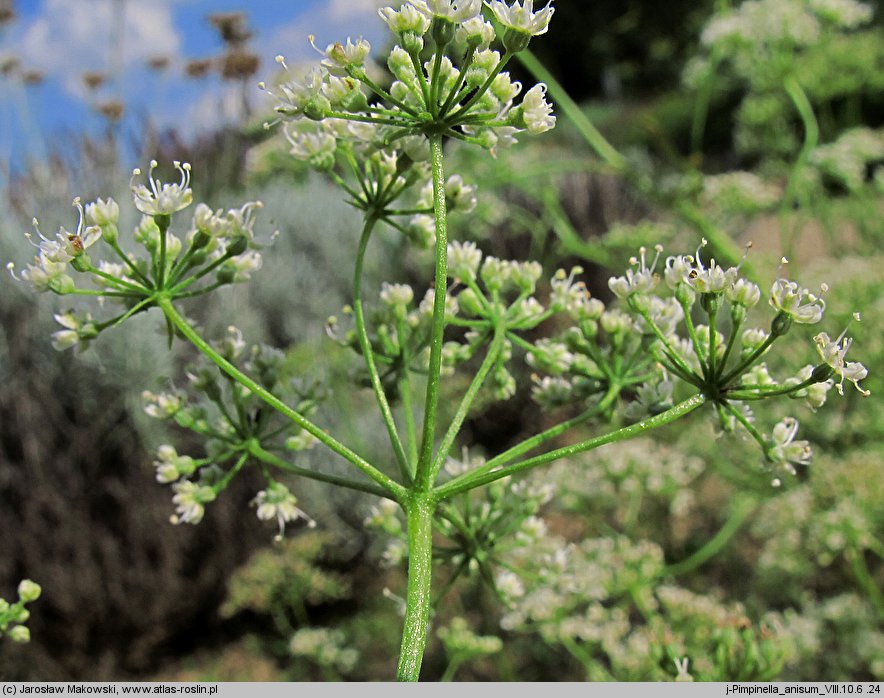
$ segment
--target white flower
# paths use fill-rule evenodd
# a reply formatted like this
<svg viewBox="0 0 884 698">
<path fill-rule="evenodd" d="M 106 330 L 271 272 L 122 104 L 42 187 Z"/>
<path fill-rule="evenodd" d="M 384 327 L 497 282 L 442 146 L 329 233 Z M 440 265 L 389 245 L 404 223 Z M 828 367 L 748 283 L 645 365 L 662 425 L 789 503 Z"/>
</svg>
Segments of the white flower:
<svg viewBox="0 0 884 698">
<path fill-rule="evenodd" d="M 789 472 L 795 472 L 791 464 L 809 465 L 813 452 L 809 442 L 803 440 L 795 441 L 794 438 L 797 433 L 799 425 L 796 419 L 787 417 L 773 427 L 771 441 L 771 445 L 768 451 L 768 455 L 774 462 L 784 464 Z"/>
<path fill-rule="evenodd" d="M 345 45 L 338 42 L 328 45 L 324 54 L 326 58 L 320 64 L 327 69 L 330 74 L 340 77 L 348 76 L 347 68 L 353 66 L 359 67 L 363 65 L 371 50 L 370 42 L 360 38 L 354 45 L 349 37 Z"/>
<path fill-rule="evenodd" d="M 180 181 L 176 183 L 163 183 L 152 177 L 153 170 L 157 167 L 157 161 L 151 160 L 148 174 L 148 180 L 150 187 L 135 182 L 136 177 L 140 177 L 142 173 L 140 169 L 134 169 L 130 183 L 136 208 L 143 213 L 151 216 L 162 215 L 170 215 L 187 207 L 192 203 L 192 191 L 189 187 L 191 167 L 189 163 L 182 163 L 174 160 L 174 167 L 180 172 Z"/>
<path fill-rule="evenodd" d="M 460 24 L 481 14 L 482 0 L 412 0 L 411 4 L 419 11 L 429 18 L 440 18 L 455 23 Z"/>
<path fill-rule="evenodd" d="M 165 419 L 173 416 L 179 412 L 184 405 L 185 401 L 184 395 L 178 392 L 170 393 L 162 393 L 156 394 L 150 391 L 142 391 L 142 400 L 145 404 L 144 409 L 145 413 L 154 418 L 159 419 Z"/>
<path fill-rule="evenodd" d="M 242 254 L 234 257 L 227 261 L 222 268 L 222 271 L 231 283 L 240 283 L 249 280 L 251 273 L 258 271 L 262 266 L 262 256 L 256 251 L 250 250 Z"/>
<path fill-rule="evenodd" d="M 320 67 L 315 66 L 308 73 L 302 82 L 294 79 L 269 89 L 264 82 L 258 84 L 258 88 L 265 91 L 281 103 L 275 109 L 278 113 L 291 118 L 298 118 L 304 116 L 315 119 L 321 119 L 330 107 L 327 99 L 321 95 L 327 72 Z M 278 55 L 275 60 L 288 71 L 283 57 Z"/>
<path fill-rule="evenodd" d="M 859 385 L 859 381 L 867 377 L 869 371 L 859 362 L 845 362 L 845 355 L 852 343 L 851 339 L 846 337 L 846 330 L 833 342 L 826 333 L 817 334 L 814 338 L 819 353 L 823 360 L 834 370 L 835 374 L 841 377 L 841 381 L 837 385 L 838 393 L 843 395 L 843 384 L 845 379 L 854 383 L 858 391 L 865 396 L 869 395 L 870 391 L 864 389 Z"/>
<path fill-rule="evenodd" d="M 299 160 L 307 162 L 318 170 L 328 170 L 334 166 L 337 141 L 335 137 L 326 130 L 310 130 L 298 127 L 300 123 L 287 124 L 283 131 L 284 135 L 291 145 L 290 154 Z"/>
<path fill-rule="evenodd" d="M 33 264 L 29 264 L 25 270 L 21 272 L 21 279 L 31 284 L 35 291 L 44 292 L 51 290 L 60 294 L 68 293 L 75 288 L 75 281 L 66 274 L 67 268 L 67 262 L 57 262 L 50 259 L 41 252 L 35 259 Z M 11 262 L 6 266 L 13 278 L 19 279 L 15 275 L 15 264 Z"/>
<path fill-rule="evenodd" d="M 822 319 L 825 308 L 825 301 L 807 290 L 799 287 L 797 283 L 781 278 L 774 282 L 771 292 L 770 305 L 779 311 L 785 313 L 795 322 L 801 324 L 816 324 Z"/>
<path fill-rule="evenodd" d="M 657 254 L 649 267 L 646 263 L 645 255 L 647 251 L 645 247 L 640 247 L 640 258 L 633 257 L 628 261 L 631 265 L 639 267 L 635 270 L 627 269 L 625 277 L 613 277 L 609 279 L 609 288 L 619 298 L 625 298 L 635 294 L 646 294 L 656 286 L 658 279 L 654 272 L 662 247 L 656 246 Z"/>
<path fill-rule="evenodd" d="M 834 385 L 832 378 L 828 380 L 814 383 L 791 394 L 793 396 L 797 398 L 804 398 L 806 403 L 813 412 L 826 402 L 828 392 Z M 797 385 L 810 379 L 813 373 L 815 366 L 808 364 L 800 370 L 796 377 L 789 378 L 784 381 L 784 386 Z"/>
<path fill-rule="evenodd" d="M 254 238 L 255 212 L 263 207 L 262 201 L 253 201 L 246 203 L 238 209 L 228 209 L 226 216 L 228 225 L 227 227 L 226 236 L 231 237 L 244 236 L 250 240 Z"/>
<path fill-rule="evenodd" d="M 482 253 L 478 248 L 474 242 L 466 242 L 454 241 L 448 245 L 448 271 L 451 278 L 467 281 L 475 280 L 482 258 Z"/>
<path fill-rule="evenodd" d="M 745 279 L 740 278 L 730 287 L 726 291 L 726 295 L 731 302 L 746 308 L 750 308 L 757 304 L 761 297 L 761 292 L 759 287 L 755 284 Z"/>
<path fill-rule="evenodd" d="M 196 469 L 196 464 L 191 456 L 179 456 L 175 448 L 168 444 L 163 444 L 157 450 L 157 458 L 154 462 L 154 466 L 156 470 L 156 481 L 162 484 L 167 484 L 175 482 L 183 476 L 187 476 L 193 473 Z"/>
<path fill-rule="evenodd" d="M 499 573 L 495 581 L 495 585 L 499 593 L 506 599 L 510 601 L 522 597 L 525 593 L 525 589 L 521 580 L 515 573 L 508 571 L 504 571 Z"/>
<path fill-rule="evenodd" d="M 667 286 L 673 290 L 682 284 L 687 285 L 690 278 L 691 271 L 694 269 L 693 262 L 693 257 L 689 256 L 671 256 L 667 258 L 665 266 L 664 276 Z"/>
<path fill-rule="evenodd" d="M 737 268 L 733 267 L 725 269 L 718 265 L 715 260 L 711 258 L 709 268 L 704 268 L 698 248 L 696 256 L 696 266 L 688 272 L 687 282 L 697 293 L 720 293 L 729 289 L 733 286 L 737 279 L 739 273 Z M 701 242 L 701 248 L 707 244 L 705 239 Z"/>
<path fill-rule="evenodd" d="M 477 204 L 477 197 L 476 192 L 478 188 L 474 185 L 466 185 L 462 177 L 456 174 L 449 177 L 445 185 L 445 190 L 446 198 L 452 203 L 452 210 L 468 213 L 474 210 Z"/>
<path fill-rule="evenodd" d="M 55 240 L 51 240 L 43 236 L 38 227 L 38 222 L 35 217 L 32 222 L 41 242 L 35 244 L 40 250 L 41 256 L 45 256 L 47 260 L 57 263 L 66 263 L 83 254 L 87 248 L 94 244 L 102 235 L 101 229 L 96 226 L 86 226 L 84 210 L 79 197 L 74 197 L 72 205 L 76 207 L 79 213 L 77 229 L 75 233 L 71 233 L 63 227 L 60 228 Z M 26 234 L 27 239 L 31 239 L 30 234 Z"/>
<path fill-rule="evenodd" d="M 505 2 L 496 0 L 485 3 L 492 11 L 499 22 L 506 27 L 526 35 L 535 36 L 546 33 L 552 16 L 554 12 L 551 2 L 542 9 L 536 12 L 533 11 L 534 0 L 514 0 L 512 6 L 507 6 Z"/>
<path fill-rule="evenodd" d="M 378 9 L 378 13 L 393 33 L 400 35 L 407 32 L 412 32 L 421 35 L 425 34 L 428 30 L 430 26 L 430 18 L 409 3 L 405 3 L 398 11 L 390 7 Z"/>
<path fill-rule="evenodd" d="M 183 480 L 172 485 L 174 491 L 173 502 L 176 506 L 176 515 L 171 516 L 171 523 L 176 524 L 183 523 L 198 524 L 202 519 L 205 512 L 204 505 L 214 500 L 216 496 L 213 487 L 198 484 L 188 480 Z"/>
<path fill-rule="evenodd" d="M 392 307 L 400 307 L 404 310 L 405 307 L 410 304 L 414 297 L 413 289 L 408 284 L 391 284 L 387 282 L 383 282 L 380 294 L 380 299 L 386 304 Z"/>
<path fill-rule="evenodd" d="M 118 205 L 111 197 L 106 200 L 99 198 L 94 202 L 90 203 L 85 206 L 85 217 L 89 224 L 93 226 L 99 226 L 114 225 L 118 222 L 120 210 Z"/>
<path fill-rule="evenodd" d="M 307 519 L 309 527 L 315 527 L 315 522 L 301 510 L 297 506 L 297 499 L 288 489 L 285 485 L 277 482 L 271 482 L 265 490 L 259 491 L 252 503 L 257 507 L 257 517 L 262 520 L 271 520 L 276 519 L 279 527 L 279 536 L 283 534 L 286 523 L 301 518 Z"/>
<path fill-rule="evenodd" d="M 487 49 L 496 36 L 493 25 L 485 21 L 480 15 L 467 20 L 457 28 L 455 37 L 458 42 L 465 44 L 475 49 Z"/>
<path fill-rule="evenodd" d="M 61 351 L 78 346 L 85 348 L 89 341 L 97 336 L 98 332 L 89 313 L 80 319 L 71 311 L 61 314 L 54 314 L 54 319 L 65 329 L 57 331 L 52 334 L 52 345 L 56 350 Z"/>
<path fill-rule="evenodd" d="M 531 133 L 535 135 L 548 131 L 555 127 L 556 117 L 552 115 L 552 106 L 545 100 L 546 84 L 538 83 L 525 94 L 521 106 L 521 113 L 525 128 Z"/>
</svg>

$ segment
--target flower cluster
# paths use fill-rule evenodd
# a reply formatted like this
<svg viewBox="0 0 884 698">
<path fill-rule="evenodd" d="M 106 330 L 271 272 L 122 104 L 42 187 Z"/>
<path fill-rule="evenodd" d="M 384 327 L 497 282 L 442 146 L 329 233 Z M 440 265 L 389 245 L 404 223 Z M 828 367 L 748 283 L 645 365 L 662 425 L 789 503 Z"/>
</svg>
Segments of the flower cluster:
<svg viewBox="0 0 884 698">
<path fill-rule="evenodd" d="M 197 458 L 179 454 L 171 444 L 160 445 L 154 464 L 157 482 L 172 485 L 176 512 L 172 519 L 174 523 L 200 523 L 205 513 L 205 506 L 216 499 L 240 470 L 250 464 L 260 465 L 268 486 L 256 495 L 253 501 L 259 519 L 277 522 L 280 537 L 287 523 L 300 519 L 314 523 L 297 505 L 297 499 L 286 486 L 270 477 L 267 466 L 296 471 L 279 453 L 304 451 L 313 447 L 317 441 L 314 436 L 278 414 L 240 384 L 214 369 L 207 366 L 188 370 L 190 393 L 178 389 L 157 393 L 147 390 L 142 395 L 145 411 L 150 417 L 172 421 L 205 439 L 206 458 Z M 316 410 L 320 396 L 318 387 L 295 380 L 286 380 L 282 353 L 257 344 L 247 351 L 241 332 L 231 325 L 225 338 L 216 344 L 218 351 L 229 362 L 240 365 L 269 390 L 276 390 L 306 415 Z"/>
<path fill-rule="evenodd" d="M 843 132 L 835 142 L 816 147 L 809 156 L 809 162 L 816 167 L 820 174 L 833 180 L 851 191 L 859 190 L 866 182 L 869 166 L 884 159 L 884 131 L 865 128 L 855 128 Z"/>
<path fill-rule="evenodd" d="M 30 630 L 25 624 L 30 617 L 30 613 L 25 606 L 39 598 L 42 592 L 40 585 L 26 578 L 19 583 L 17 591 L 19 597 L 17 602 L 11 604 L 0 597 L 0 637 L 5 636 L 18 643 L 28 643 L 30 639 Z"/>
<path fill-rule="evenodd" d="M 425 164 L 430 154 L 428 137 L 441 136 L 476 144 L 491 150 L 513 143 L 518 132 L 542 133 L 556 126 L 542 83 L 531 87 L 518 102 L 523 86 L 511 79 L 505 68 L 513 55 L 527 47 L 530 37 L 545 33 L 554 9 L 549 5 L 535 12 L 532 0 L 508 4 L 497 1 L 488 4 L 497 20 L 496 27 L 482 18 L 480 0 L 419 0 L 405 3 L 398 9 L 388 6 L 378 11 L 397 41 L 385 60 L 390 79 L 376 81 L 369 65 L 371 46 L 364 39 L 331 44 L 319 52 L 323 59 L 303 76 L 294 77 L 282 56 L 276 58 L 284 70 L 284 79 L 277 85 L 260 84 L 273 98 L 293 155 L 317 169 L 331 173 L 360 207 L 380 215 L 412 184 L 428 180 Z M 504 49 L 503 55 L 491 46 L 498 38 Z M 431 59 L 423 61 L 424 47 L 431 47 Z M 344 181 L 355 176 L 357 183 Z"/>
<path fill-rule="evenodd" d="M 35 291 L 68 296 L 95 297 L 122 306 L 121 312 L 104 321 L 70 310 L 54 316 L 62 329 L 53 334 L 53 345 L 60 350 L 76 347 L 83 348 L 102 331 L 156 305 L 162 298 L 175 299 L 200 296 L 224 285 L 246 281 L 262 264 L 254 230 L 256 213 L 261 207 L 260 202 L 250 202 L 238 208 L 216 211 L 201 203 L 197 205 L 182 237 L 171 232 L 172 217 L 192 204 L 191 169 L 187 163 L 173 163 L 179 174 L 179 182 L 164 183 L 153 175 L 157 162 L 151 161 L 147 185 L 139 182 L 140 170 L 135 170 L 131 184 L 134 205 L 143 215 L 133 232 L 133 239 L 147 254 L 142 256 L 123 248 L 118 227 L 121 207 L 112 199 L 99 199 L 84 206 L 78 197 L 72 202 L 78 212 L 78 225 L 73 233 L 62 227 L 54 238 L 43 236 L 35 219 L 36 240 L 28 234 L 39 253 L 17 277 L 13 262 L 6 265 L 13 276 L 29 283 Z M 106 255 L 107 259 L 98 259 L 98 250 Z"/>
<path fill-rule="evenodd" d="M 782 395 L 803 400 L 814 411 L 825 403 L 828 390 L 835 385 L 842 394 L 844 381 L 852 382 L 863 395 L 869 394 L 859 383 L 869 373 L 863 365 L 845 358 L 851 343 L 845 332 L 833 341 L 825 332 L 814 337 L 821 362 L 805 365 L 780 381 L 772 376 L 764 360 L 775 341 L 788 333 L 793 324 L 818 324 L 824 316 L 824 298 L 782 277 L 771 286 L 767 304 L 776 312 L 768 328 L 746 326 L 751 310 L 762 301 L 762 289 L 741 276 L 738 267 L 723 268 L 712 259 L 704 262 L 701 249 L 694 255 L 669 256 L 663 264 L 660 247 L 651 260 L 643 247 L 624 276 L 610 278 L 609 288 L 620 300 L 620 308 L 609 309 L 586 293 L 584 288 L 561 275 L 552 285 L 553 308 L 568 308 L 574 324 L 557 337 L 539 340 L 528 348 L 528 364 L 547 375 L 536 380 L 535 397 L 548 408 L 600 394 L 615 398 L 631 392 L 634 398 L 626 413 L 634 417 L 655 414 L 671 406 L 678 382 L 704 394 L 715 406 L 724 430 L 744 429 L 759 443 L 774 473 L 774 483 L 779 485 L 781 473 L 795 473 L 795 466 L 808 464 L 812 452 L 808 442 L 795 439 L 799 423 L 791 417 L 781 421 L 767 437 L 756 428 L 750 403 Z M 630 373 L 617 372 L 616 367 L 630 366 Z"/>
</svg>

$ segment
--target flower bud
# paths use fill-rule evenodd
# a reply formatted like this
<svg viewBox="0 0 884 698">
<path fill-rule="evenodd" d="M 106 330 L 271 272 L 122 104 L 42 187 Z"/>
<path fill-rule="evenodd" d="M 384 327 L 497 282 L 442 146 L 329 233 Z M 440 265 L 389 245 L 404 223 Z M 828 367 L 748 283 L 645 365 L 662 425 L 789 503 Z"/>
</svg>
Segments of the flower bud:
<svg viewBox="0 0 884 698">
<path fill-rule="evenodd" d="M 816 383 L 821 383 L 826 381 L 833 377 L 835 373 L 834 369 L 829 365 L 824 363 L 815 367 L 812 372 L 810 378 Z"/>
<path fill-rule="evenodd" d="M 441 48 L 448 45 L 455 37 L 457 26 L 454 22 L 442 17 L 437 16 L 433 18 L 430 29 L 430 34 L 437 46 Z"/>
<path fill-rule="evenodd" d="M 10 629 L 7 633 L 8 637 L 14 642 L 21 644 L 27 644 L 30 640 L 30 632 L 28 628 L 22 625 L 18 625 Z"/>
<path fill-rule="evenodd" d="M 771 335 L 778 337 L 785 335 L 791 327 L 792 323 L 792 316 L 786 312 L 780 311 L 775 317 L 771 325 Z"/>
<path fill-rule="evenodd" d="M 21 581 L 18 587 L 18 593 L 20 601 L 27 603 L 37 600 L 40 597 L 42 590 L 40 586 L 31 580 L 27 579 Z"/>
</svg>

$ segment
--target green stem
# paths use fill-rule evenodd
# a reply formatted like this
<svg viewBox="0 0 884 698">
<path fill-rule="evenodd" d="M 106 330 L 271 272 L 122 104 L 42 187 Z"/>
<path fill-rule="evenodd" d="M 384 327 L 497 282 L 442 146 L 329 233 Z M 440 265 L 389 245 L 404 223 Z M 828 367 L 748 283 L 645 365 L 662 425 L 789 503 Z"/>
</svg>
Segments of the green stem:
<svg viewBox="0 0 884 698">
<path fill-rule="evenodd" d="M 379 409 L 383 418 L 403 479 L 408 481 L 411 476 L 407 457 L 397 430 L 392 411 L 388 401 L 378 372 L 366 327 L 362 297 L 362 281 L 365 253 L 377 219 L 371 214 L 365 222 L 358 248 L 353 281 L 353 302 L 354 316 L 359 344 L 366 364 Z M 400 342 L 405 340 L 400 336 Z"/>
<path fill-rule="evenodd" d="M 884 595 L 875 580 L 872 576 L 865 560 L 863 550 L 852 543 L 845 552 L 846 559 L 850 562 L 853 573 L 857 581 L 866 593 L 877 614 L 880 619 L 884 619 Z"/>
<path fill-rule="evenodd" d="M 248 449 L 249 454 L 255 458 L 286 472 L 301 476 L 309 479 L 339 486 L 349 489 L 363 492 L 389 499 L 391 495 L 388 490 L 369 483 L 364 483 L 337 476 L 314 471 L 297 466 L 266 450 L 257 443 L 251 443 Z"/>
<path fill-rule="evenodd" d="M 154 216 L 154 220 L 159 230 L 159 254 L 155 276 L 157 280 L 156 288 L 161 289 L 164 287 L 167 261 L 167 232 L 169 228 L 171 220 L 167 214 L 162 216 Z"/>
<path fill-rule="evenodd" d="M 748 498 L 737 500 L 728 519 L 716 534 L 700 548 L 682 561 L 668 565 L 663 569 L 663 574 L 669 576 L 679 576 L 693 571 L 723 550 L 739 529 L 758 508 L 758 503 Z"/>
<path fill-rule="evenodd" d="M 498 326 L 491 344 L 481 365 L 464 395 L 453 419 L 441 442 L 435 458 L 431 467 L 430 482 L 434 482 L 443 466 L 449 451 L 463 424 L 478 393 L 499 356 L 505 340 L 506 335 L 505 330 L 502 326 Z"/>
<path fill-rule="evenodd" d="M 147 288 L 151 288 L 153 286 L 148 277 L 143 274 L 129 257 L 125 253 L 120 247 L 117 241 L 110 243 L 110 246 L 114 251 L 129 268 L 137 279 L 139 279 Z"/>
<path fill-rule="evenodd" d="M 626 171 L 627 161 L 604 137 L 586 116 L 580 108 L 552 75 L 534 55 L 529 49 L 518 53 L 518 58 L 525 68 L 538 80 L 545 83 L 552 99 L 559 105 L 563 112 L 573 123 L 586 141 L 606 164 L 618 171 Z"/>
<path fill-rule="evenodd" d="M 415 682 L 419 680 L 421 664 L 426 644 L 431 602 L 433 517 L 435 504 L 429 496 L 418 494 L 409 500 L 406 507 L 409 550 L 406 610 L 397 673 L 397 680 Z"/>
<path fill-rule="evenodd" d="M 430 138 L 433 186 L 435 225 L 436 230 L 434 300 L 430 345 L 430 353 L 421 446 L 417 468 L 417 482 L 422 489 L 428 489 L 431 485 L 431 465 L 436 426 L 438 405 L 447 290 L 447 215 L 442 143 L 442 136 L 433 134 Z"/>
<path fill-rule="evenodd" d="M 795 200 L 798 184 L 811 152 L 818 144 L 820 135 L 818 123 L 812 106 L 804 90 L 793 76 L 787 76 L 784 81 L 784 89 L 792 101 L 801 119 L 804 129 L 804 140 L 797 158 L 791 170 L 786 188 L 780 208 L 781 228 Z"/>
<path fill-rule="evenodd" d="M 157 304 L 163 311 L 168 321 L 178 329 L 185 338 L 226 373 L 266 403 L 316 438 L 331 450 L 350 462 L 398 501 L 404 499 L 407 490 L 360 456 L 318 427 L 229 362 L 196 332 L 178 312 L 168 296 L 160 294 L 157 298 Z"/>
<path fill-rule="evenodd" d="M 721 62 L 720 47 L 715 46 L 710 57 L 708 69 L 700 86 L 693 114 L 691 129 L 691 155 L 698 155 L 702 153 L 703 138 L 706 127 L 717 68 Z"/>
<path fill-rule="evenodd" d="M 464 659 L 461 655 L 455 655 L 450 661 L 448 666 L 439 680 L 441 682 L 448 682 L 452 681 L 458 670 L 463 663 Z"/>
<path fill-rule="evenodd" d="M 715 378 L 720 378 L 726 369 L 726 366 L 742 325 L 743 318 L 742 314 L 735 317 L 732 313 L 732 321 L 731 330 L 728 342 L 717 372 L 718 374 Z"/>
<path fill-rule="evenodd" d="M 591 450 L 604 445 L 627 440 L 654 428 L 668 424 L 684 416 L 704 404 L 707 398 L 702 394 L 697 394 L 662 413 L 629 426 L 573 445 L 560 448 L 501 468 L 495 471 L 477 475 L 475 472 L 468 473 L 436 488 L 435 493 L 438 500 L 442 500 L 468 490 L 476 488 L 497 480 L 547 463 Z"/>
<path fill-rule="evenodd" d="M 401 357 L 403 369 L 401 378 L 399 382 L 399 388 L 406 427 L 406 440 L 409 467 L 416 466 L 418 455 L 417 432 L 412 399 L 411 362 L 411 354 L 407 342 L 403 339 L 406 337 L 405 318 L 399 318 L 397 322 L 397 331 L 400 337 Z M 410 477 L 413 478 L 414 474 L 410 469 Z"/>
<path fill-rule="evenodd" d="M 779 336 L 772 333 L 767 336 L 764 342 L 734 368 L 724 377 L 719 382 L 720 385 L 725 385 L 735 378 L 746 369 L 752 365 L 756 360 L 762 356 Z"/>
<path fill-rule="evenodd" d="M 574 418 L 563 422 L 517 444 L 486 462 L 483 467 L 485 473 L 496 467 L 503 465 L 536 448 L 548 441 L 564 433 L 574 427 L 584 423 L 601 412 L 605 407 L 601 404 L 608 401 L 603 398 L 603 402 L 590 408 Z"/>
</svg>

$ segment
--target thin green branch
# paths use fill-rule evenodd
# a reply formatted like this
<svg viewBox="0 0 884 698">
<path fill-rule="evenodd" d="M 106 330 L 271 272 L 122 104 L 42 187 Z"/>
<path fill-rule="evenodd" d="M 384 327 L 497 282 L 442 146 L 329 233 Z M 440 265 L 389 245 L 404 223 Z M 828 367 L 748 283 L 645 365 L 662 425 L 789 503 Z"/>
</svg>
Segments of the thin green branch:
<svg viewBox="0 0 884 698">
<path fill-rule="evenodd" d="M 248 452 L 255 458 L 286 472 L 304 477 L 309 479 L 375 495 L 384 498 L 391 499 L 391 493 L 387 490 L 370 483 L 364 483 L 333 475 L 310 470 L 293 464 L 266 450 L 256 442 L 249 445 Z"/>
<path fill-rule="evenodd" d="M 407 483 L 411 478 L 410 467 L 395 422 L 375 361 L 373 351 L 366 327 L 362 297 L 362 278 L 366 250 L 377 220 L 371 215 L 366 219 L 358 247 L 353 280 L 353 303 L 354 317 L 359 344 L 363 355 L 377 403 L 388 433 L 402 477 Z"/>
<path fill-rule="evenodd" d="M 431 466 L 430 477 L 430 483 L 435 481 L 444 464 L 450 449 L 460 431 L 474 401 L 492 368 L 498 360 L 506 337 L 504 327 L 498 326 L 484 359 L 480 367 L 464 395 L 452 421 L 441 442 L 434 460 Z"/>
<path fill-rule="evenodd" d="M 283 402 L 269 391 L 224 358 L 190 326 L 183 316 L 178 313 L 168 296 L 162 295 L 157 298 L 157 304 L 163 311 L 167 319 L 183 336 L 227 374 L 273 408 L 312 435 L 332 451 L 347 460 L 390 494 L 398 501 L 402 501 L 406 495 L 406 489 L 367 461 Z"/>
<path fill-rule="evenodd" d="M 720 530 L 700 548 L 683 560 L 666 566 L 663 571 L 665 576 L 679 576 L 693 571 L 723 550 L 739 529 L 759 507 L 758 502 L 750 498 L 737 499 L 734 505 L 729 517 Z"/>
<path fill-rule="evenodd" d="M 591 450 L 603 445 L 627 440 L 652 429 L 671 423 L 696 409 L 706 402 L 704 394 L 697 394 L 662 413 L 629 426 L 573 445 L 560 448 L 501 468 L 497 470 L 476 476 L 475 472 L 468 473 L 438 487 L 434 491 L 437 498 L 440 501 L 465 491 L 479 487 L 502 478 L 564 458 Z"/>
</svg>

